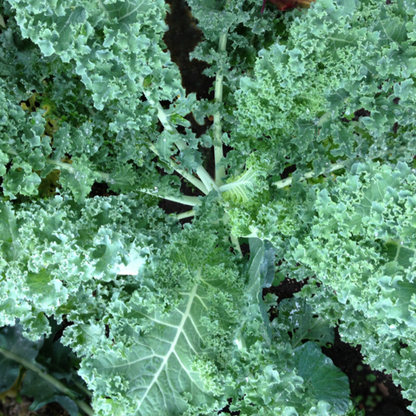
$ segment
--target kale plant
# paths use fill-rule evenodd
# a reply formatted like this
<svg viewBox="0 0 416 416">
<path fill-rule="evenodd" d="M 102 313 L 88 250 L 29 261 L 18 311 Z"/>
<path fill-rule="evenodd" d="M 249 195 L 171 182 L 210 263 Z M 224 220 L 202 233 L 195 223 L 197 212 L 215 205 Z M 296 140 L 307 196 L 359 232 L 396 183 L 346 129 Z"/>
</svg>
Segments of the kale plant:
<svg viewBox="0 0 416 416">
<path fill-rule="evenodd" d="M 416 285 L 415 278 L 416 224 L 415 124 L 416 120 L 416 4 L 412 1 L 394 0 L 385 4 L 377 0 L 315 0 L 308 9 L 279 10 L 269 3 L 263 12 L 259 0 L 187 0 L 204 38 L 191 56 L 210 64 L 204 73 L 213 80 L 214 100 L 200 99 L 182 88 L 180 73 L 164 43 L 168 7 L 163 0 L 7 0 L 1 5 L 0 94 L 0 326 L 14 325 L 17 318 L 31 342 L 52 334 L 50 319 L 70 322 L 61 339 L 80 359 L 79 374 L 93 393 L 94 414 L 105 416 L 209 416 L 225 408 L 243 415 L 321 416 L 354 415 L 346 377 L 319 349 L 333 342 L 333 329 L 337 324 L 344 341 L 360 346 L 371 367 L 391 374 L 409 401 L 416 401 Z M 277 303 L 275 298 L 262 296 L 263 289 L 285 276 L 309 281 L 295 298 Z M 195 134 L 187 117 L 191 113 L 198 124 L 214 120 L 204 135 Z M 178 203 L 177 213 L 167 214 L 158 204 L 163 199 Z M 99 182 L 107 185 L 107 196 L 93 196 Z M 274 305 L 277 317 L 271 320 L 268 310 Z M 416 413 L 416 403 L 408 408 Z"/>
</svg>

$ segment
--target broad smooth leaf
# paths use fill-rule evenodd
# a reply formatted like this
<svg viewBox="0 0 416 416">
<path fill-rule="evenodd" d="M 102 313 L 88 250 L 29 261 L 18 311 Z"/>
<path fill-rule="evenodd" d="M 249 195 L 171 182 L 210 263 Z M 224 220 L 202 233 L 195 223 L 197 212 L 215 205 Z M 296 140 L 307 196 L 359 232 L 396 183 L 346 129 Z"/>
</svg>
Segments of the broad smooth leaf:
<svg viewBox="0 0 416 416">
<path fill-rule="evenodd" d="M 313 396 L 319 401 L 323 401 L 333 405 L 333 415 L 344 415 L 349 406 L 349 382 L 347 376 L 333 364 L 332 360 L 325 356 L 314 342 L 308 342 L 295 349 L 295 355 L 294 359 L 298 370 L 298 374 L 304 379 L 306 387 L 308 391 L 308 396 Z"/>
</svg>

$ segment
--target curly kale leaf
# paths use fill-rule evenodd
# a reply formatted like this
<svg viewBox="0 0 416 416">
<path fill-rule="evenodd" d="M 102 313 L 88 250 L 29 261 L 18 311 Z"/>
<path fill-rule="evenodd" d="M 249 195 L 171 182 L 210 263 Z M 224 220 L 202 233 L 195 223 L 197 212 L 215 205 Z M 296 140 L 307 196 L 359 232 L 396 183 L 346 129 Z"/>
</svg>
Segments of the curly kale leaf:
<svg viewBox="0 0 416 416">
<path fill-rule="evenodd" d="M 237 133 L 231 136 L 231 146 L 242 151 L 252 148 L 262 149 L 282 172 L 288 159 L 301 171 L 310 170 L 318 171 L 332 162 L 359 157 L 385 157 L 388 149 L 393 158 L 410 161 L 416 149 L 416 143 L 411 133 L 414 128 L 414 83 L 412 75 L 416 63 L 415 56 L 416 51 L 413 42 L 412 8 L 408 6 L 409 15 L 402 13 L 400 5 L 383 5 L 373 2 L 361 2 L 342 0 L 335 5 L 331 2 L 317 2 L 304 14 L 288 27 L 288 36 L 276 40 L 270 47 L 266 47 L 259 52 L 253 72 L 242 77 L 235 95 L 237 104 Z"/>
<path fill-rule="evenodd" d="M 412 354 L 416 347 L 413 341 L 416 322 L 415 310 L 416 290 L 414 271 L 416 265 L 415 226 L 414 208 L 416 203 L 414 195 L 416 177 L 413 169 L 402 161 L 396 165 L 381 165 L 377 163 L 355 164 L 349 173 L 338 177 L 334 183 L 326 188 L 316 185 L 316 213 L 310 225 L 310 234 L 296 243 L 292 261 L 307 265 L 321 285 L 320 289 L 309 287 L 304 290 L 304 296 L 309 296 L 318 314 L 327 316 L 335 323 L 340 319 L 340 333 L 348 343 L 361 344 L 368 361 L 374 368 L 391 372 L 396 383 L 408 385 L 405 395 L 410 399 L 414 399 L 414 386 L 406 362 L 401 359 L 400 342 L 408 344 L 407 354 Z"/>
</svg>

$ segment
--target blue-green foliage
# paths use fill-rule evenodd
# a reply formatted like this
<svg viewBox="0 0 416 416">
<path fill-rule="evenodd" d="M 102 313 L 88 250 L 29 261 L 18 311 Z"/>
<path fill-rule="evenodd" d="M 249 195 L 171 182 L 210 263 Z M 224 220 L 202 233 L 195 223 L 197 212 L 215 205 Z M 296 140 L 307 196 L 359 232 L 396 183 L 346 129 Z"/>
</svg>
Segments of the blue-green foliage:
<svg viewBox="0 0 416 416">
<path fill-rule="evenodd" d="M 416 285 L 414 272 L 416 264 L 415 215 L 416 172 L 404 163 L 398 163 L 396 167 L 369 163 L 353 165 L 349 175 L 337 177 L 337 182 L 327 189 L 317 189 L 316 218 L 310 225 L 310 234 L 296 246 L 293 259 L 309 266 L 313 271 L 322 288 L 335 291 L 335 299 L 324 299 L 321 293 L 311 299 L 317 312 L 330 317 L 333 322 L 341 319 L 340 332 L 346 342 L 362 345 L 362 350 L 370 365 L 393 374 L 394 381 L 404 387 L 410 400 L 415 400 L 413 363 L 411 357 L 416 346 L 414 342 L 416 325 Z M 307 288 L 305 296 L 312 294 Z"/>
<path fill-rule="evenodd" d="M 305 15 L 295 17 L 287 26 L 287 38 L 259 51 L 259 55 L 251 75 L 242 77 L 240 81 L 240 89 L 236 92 L 238 108 L 237 112 L 238 128 L 232 147 L 246 149 L 244 142 L 249 141 L 251 149 L 259 147 L 273 154 L 280 165 L 284 165 L 288 159 L 298 167 L 321 168 L 331 161 L 346 157 L 353 158 L 357 155 L 373 157 L 388 148 L 394 153 L 403 145 L 400 155 L 414 153 L 416 143 L 411 133 L 414 123 L 414 86 L 413 75 L 416 68 L 413 18 L 415 12 L 413 4 L 399 1 L 387 6 L 375 1 L 352 1 L 318 1 Z M 358 121 L 348 122 L 359 108 L 366 110 L 372 114 L 360 117 Z M 397 131 L 392 130 L 397 121 Z"/>
<path fill-rule="evenodd" d="M 0 126 L 0 326 L 13 325 L 17 317 L 32 342 L 52 331 L 48 317 L 70 322 L 61 339 L 80 357 L 80 374 L 93 393 L 92 405 L 97 416 L 211 416 L 226 406 L 243 415 L 325 416 L 358 414 L 349 398 L 348 380 L 319 349 L 332 342 L 336 324 L 344 341 L 360 346 L 371 367 L 391 373 L 407 399 L 416 401 L 415 285 L 416 181 L 413 158 L 416 153 L 415 129 L 416 9 L 414 2 L 398 0 L 386 5 L 374 0 L 317 0 L 307 9 L 283 12 L 269 8 L 261 15 L 258 0 L 187 0 L 205 38 L 191 55 L 210 64 L 205 73 L 213 78 L 216 100 L 197 100 L 195 93 L 185 95 L 180 74 L 163 41 L 168 7 L 163 0 L 6 0 L 0 12 Z M 310 280 L 296 298 L 285 301 L 262 292 L 287 273 L 293 278 Z M 198 138 L 184 117 L 191 112 L 200 124 L 213 115 L 215 125 Z M 162 198 L 193 207 L 192 211 L 169 215 L 157 205 Z M 15 381 L 15 365 L 8 363 L 13 370 L 4 376 L 3 389 Z M 243 256 L 240 244 L 249 242 L 249 255 Z M 180 218 L 194 217 L 191 223 L 180 224 Z M 215 150 L 215 164 L 206 154 Z M 223 157 L 223 144 L 232 149 Z M 271 321 L 269 307 L 278 313 Z"/>
</svg>

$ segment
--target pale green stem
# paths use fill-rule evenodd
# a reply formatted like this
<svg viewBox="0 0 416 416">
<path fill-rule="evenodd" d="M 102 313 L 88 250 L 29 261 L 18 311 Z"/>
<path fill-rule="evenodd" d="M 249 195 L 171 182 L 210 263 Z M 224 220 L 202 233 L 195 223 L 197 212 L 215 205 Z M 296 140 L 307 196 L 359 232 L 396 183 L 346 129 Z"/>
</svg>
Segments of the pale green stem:
<svg viewBox="0 0 416 416">
<path fill-rule="evenodd" d="M 204 185 L 208 191 L 207 193 L 213 190 L 219 191 L 218 187 L 215 182 L 203 166 L 198 166 L 196 172 L 201 179 Z M 182 151 L 186 149 L 187 147 L 186 143 L 182 140 L 177 140 L 175 143 L 178 148 L 178 149 Z"/>
<path fill-rule="evenodd" d="M 78 382 L 73 380 L 73 384 L 80 390 L 84 392 L 84 393 L 90 397 L 94 396 L 93 395 L 92 392 L 88 390 L 85 386 Z"/>
<path fill-rule="evenodd" d="M 45 372 L 34 364 L 15 354 L 0 347 L 0 353 L 4 355 L 7 358 L 19 363 L 25 368 L 33 372 L 39 376 L 59 390 L 74 401 L 78 406 L 82 410 L 89 416 L 95 415 L 93 409 L 85 403 L 77 399 L 75 393 L 58 380 L 49 374 Z"/>
<path fill-rule="evenodd" d="M 321 172 L 322 173 L 317 174 L 311 171 L 300 177 L 299 181 L 302 181 L 314 177 L 327 174 L 328 173 L 341 169 L 345 168 L 345 165 L 347 161 L 343 162 L 342 162 L 334 164 L 330 167 Z M 292 181 L 292 177 L 290 177 L 283 180 L 279 181 L 273 183 L 273 185 L 279 188 L 283 188 L 288 186 L 291 185 Z"/>
<path fill-rule="evenodd" d="M 184 195 L 180 197 L 171 196 L 167 196 L 160 193 L 157 188 L 153 190 L 141 188 L 142 189 L 135 189 L 139 192 L 145 193 L 154 196 L 164 199 L 179 203 L 185 205 L 193 206 L 201 204 L 198 198 L 199 197 L 195 197 Z M 60 168 L 68 171 L 72 173 L 76 170 L 74 168 L 71 164 L 52 159 L 46 158 L 46 163 L 54 165 Z M 106 182 L 111 182 L 111 175 L 105 172 L 95 171 L 94 173 L 100 175 L 102 180 Z M 15 155 L 18 155 L 17 152 L 12 149 L 8 149 L 7 153 Z"/>
<path fill-rule="evenodd" d="M 180 196 L 181 197 L 168 196 L 160 194 L 158 190 L 157 189 L 153 190 L 143 189 L 137 189 L 137 191 L 151 195 L 159 198 L 164 199 L 184 205 L 194 206 L 199 205 L 201 204 L 200 200 L 196 197 L 184 195 Z"/>
<path fill-rule="evenodd" d="M 233 182 L 225 184 L 221 186 L 220 185 L 219 192 L 221 192 L 222 193 L 233 189 L 236 188 L 240 188 L 246 184 L 238 181 L 234 182 Z M 251 182 L 247 180 L 247 184 L 251 184 Z"/>
<path fill-rule="evenodd" d="M 169 163 L 171 167 L 175 170 L 191 183 L 200 190 L 203 194 L 208 194 L 209 192 L 207 188 L 204 183 L 192 175 L 184 169 L 180 167 L 181 166 L 173 161 L 174 160 L 169 159 Z M 148 143 L 149 149 L 153 152 L 158 156 L 160 157 L 159 153 L 156 148 L 152 143 Z"/>
<path fill-rule="evenodd" d="M 342 161 L 331 165 L 327 168 L 317 174 L 312 171 L 307 173 L 300 177 L 299 181 L 301 181 L 322 175 L 330 173 L 337 170 L 343 169 L 349 160 L 345 160 L 347 161 Z M 283 180 L 278 181 L 273 183 L 273 185 L 279 188 L 283 188 L 291 185 L 292 181 L 292 176 Z M 381 151 L 370 159 L 376 159 L 386 155 L 392 151 L 389 150 L 387 151 Z M 406 146 L 402 146 L 397 150 L 406 150 Z M 220 188 L 220 192 L 224 192 L 223 188 L 225 188 L 228 184 Z"/>
<path fill-rule="evenodd" d="M 242 251 L 240 246 L 238 238 L 231 233 L 230 235 L 231 241 L 233 245 L 242 257 L 243 257 Z"/>
<path fill-rule="evenodd" d="M 216 183 L 215 182 L 206 170 L 201 166 L 199 166 L 196 171 L 198 175 L 206 187 L 209 191 L 214 190 L 219 191 L 219 189 Z"/>
<path fill-rule="evenodd" d="M 0 15 L 0 27 L 5 28 L 6 30 L 6 26 L 5 21 L 2 15 Z"/>
<path fill-rule="evenodd" d="M 46 163 L 58 166 L 59 167 L 72 173 L 76 170 L 74 168 L 71 164 L 59 161 L 54 159 L 46 158 L 45 161 Z M 108 180 L 109 178 L 109 174 L 102 172 L 97 171 L 99 172 L 94 172 L 101 176 L 103 180 Z M 10 148 L 6 149 L 8 150 L 4 150 L 8 153 L 16 156 L 20 155 L 14 149 Z"/>
<path fill-rule="evenodd" d="M 177 170 L 184 178 L 188 180 L 196 186 L 205 194 L 209 193 L 209 192 L 217 187 L 212 185 L 216 183 L 210 176 L 203 166 L 199 166 L 196 171 L 202 182 L 204 187 L 195 184 L 198 180 L 188 173 L 185 177 L 185 170 L 177 167 L 181 165 L 176 164 L 175 170 Z M 163 126 L 165 130 L 172 134 L 178 135 L 177 131 L 171 124 L 169 118 L 160 103 L 161 102 L 156 102 L 150 97 L 146 93 L 146 89 L 144 89 L 144 93 L 150 104 L 154 106 L 157 110 L 157 115 L 159 120 Z M 184 151 L 188 146 L 181 140 L 176 140 L 175 143 L 179 150 Z M 144 78 L 139 78 L 139 82 L 143 84 Z M 152 149 L 153 152 L 157 149 Z"/>
<path fill-rule="evenodd" d="M 215 177 L 215 182 L 220 187 L 223 183 L 222 178 L 226 177 L 225 167 L 222 163 L 224 158 L 223 150 L 221 114 L 219 110 L 214 113 L 214 124 L 213 126 L 214 142 Z M 215 102 L 219 103 L 223 103 L 223 81 L 224 75 L 221 67 L 216 74 L 215 87 Z M 227 35 L 227 31 L 225 31 L 220 36 L 218 49 L 219 53 L 226 51 Z M 226 5 L 230 4 L 232 0 L 227 0 Z"/>
<path fill-rule="evenodd" d="M 176 217 L 178 220 L 188 218 L 195 216 L 195 211 L 193 210 L 192 210 L 178 214 L 176 214 Z"/>
</svg>

